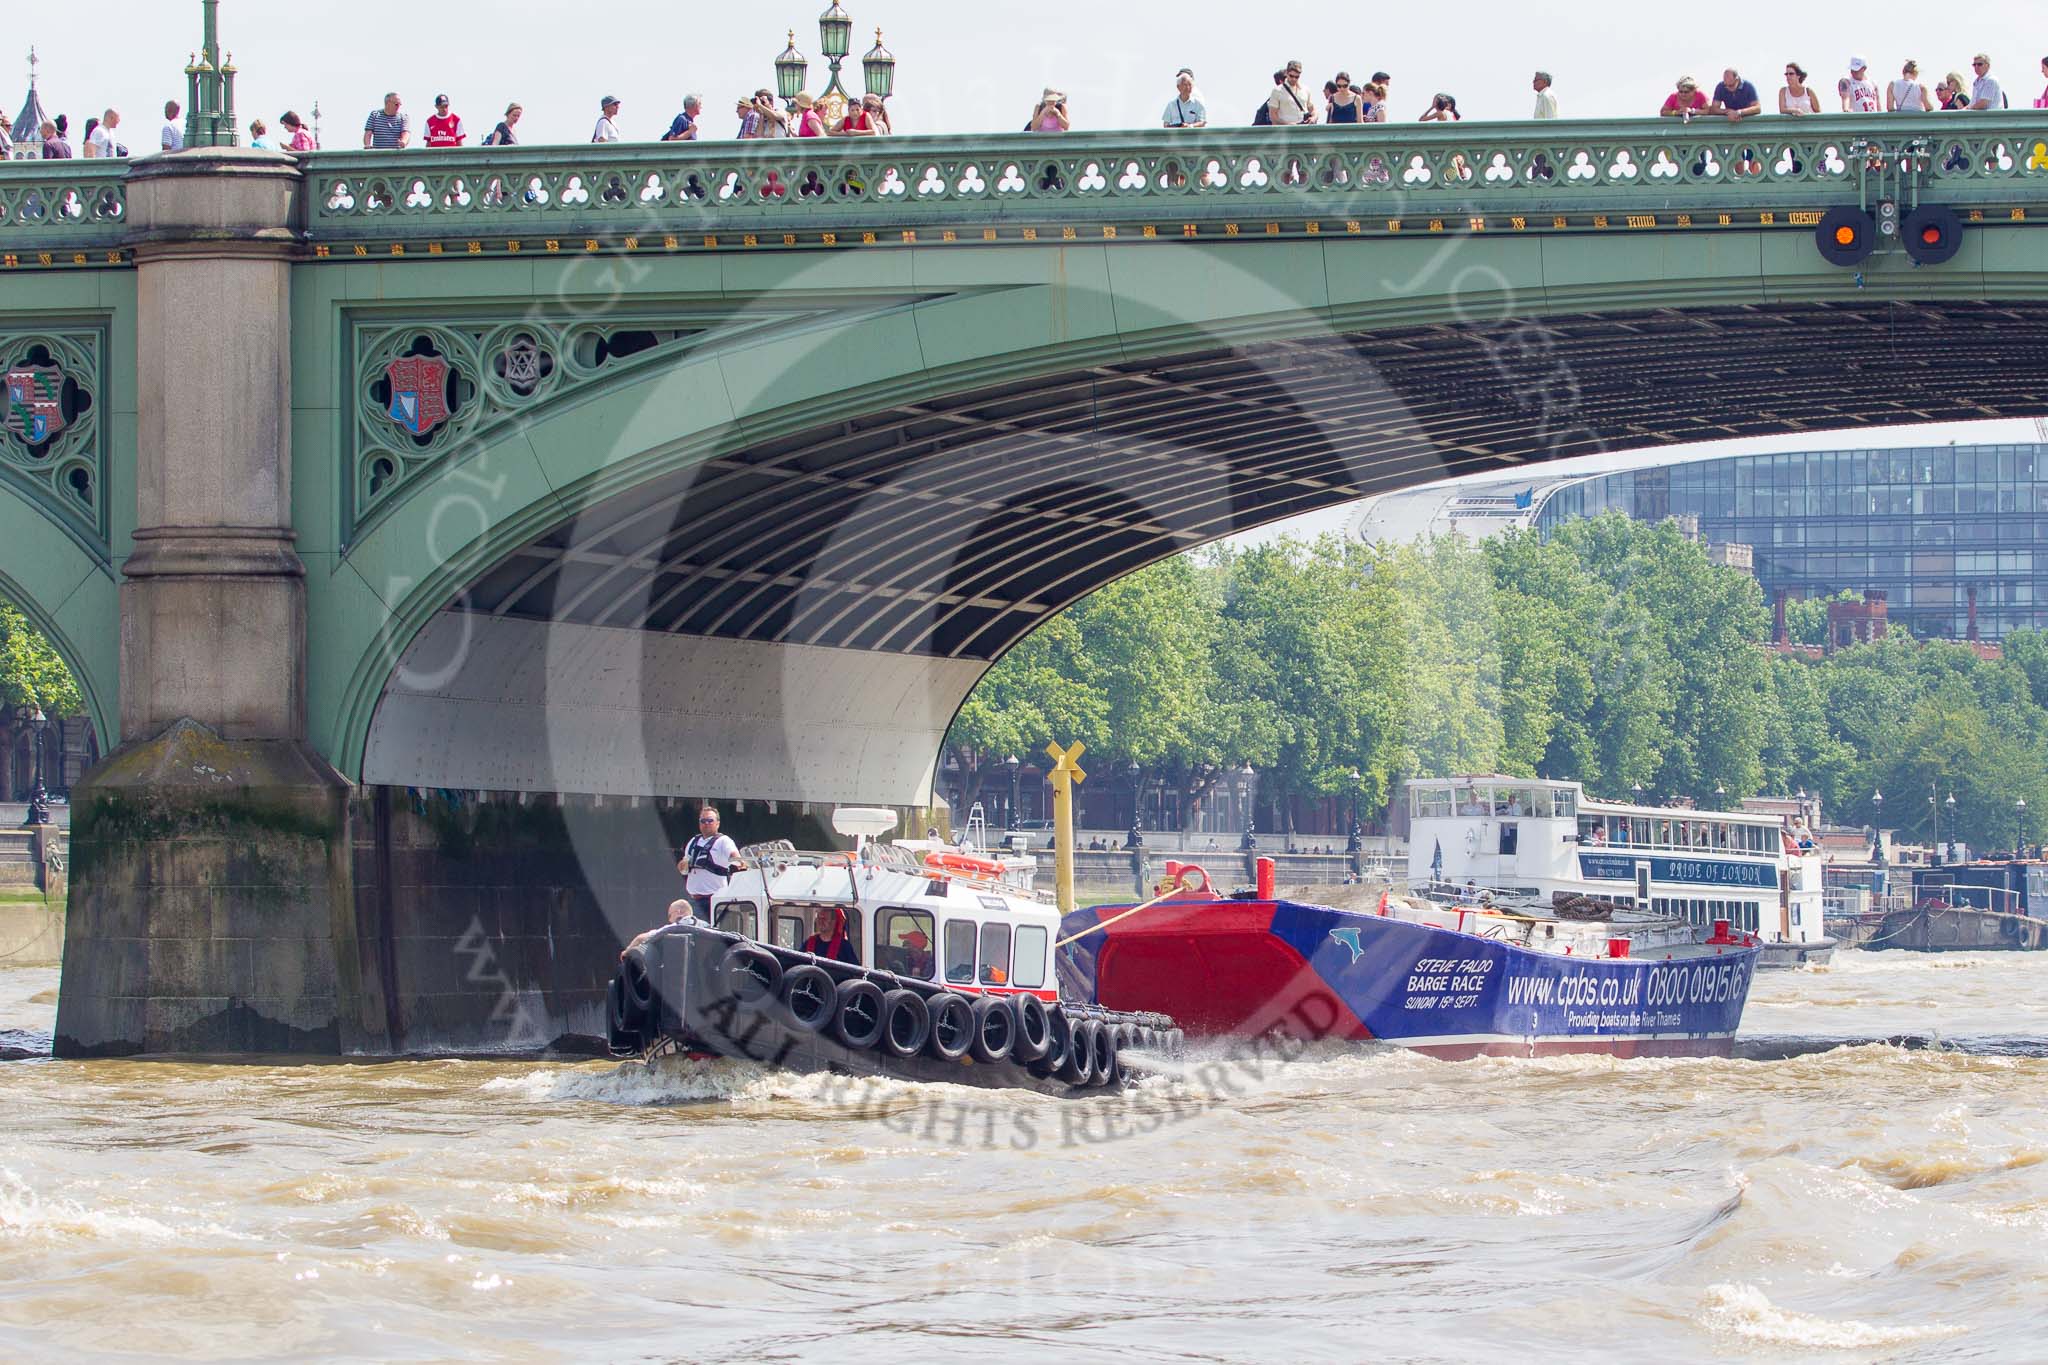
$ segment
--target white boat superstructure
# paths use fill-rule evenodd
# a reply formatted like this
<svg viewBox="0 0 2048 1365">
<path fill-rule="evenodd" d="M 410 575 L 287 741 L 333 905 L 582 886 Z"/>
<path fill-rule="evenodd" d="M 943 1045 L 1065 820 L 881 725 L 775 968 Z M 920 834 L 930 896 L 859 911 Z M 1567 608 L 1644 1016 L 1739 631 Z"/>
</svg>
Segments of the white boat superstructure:
<svg viewBox="0 0 2048 1365">
<path fill-rule="evenodd" d="M 853 852 L 802 852 L 785 843 L 755 845 L 740 851 L 748 870 L 737 872 L 713 900 L 711 927 L 780 948 L 798 949 L 812 932 L 818 910 L 830 908 L 845 913 L 849 938 L 860 963 L 907 978 L 930 981 L 970 994 L 1030 992 L 1050 1001 L 1058 997 L 1050 963 L 1061 915 L 1051 898 L 1036 888 L 1037 859 L 922 840 L 883 841 L 867 832 L 860 817 L 868 815 L 893 823 L 891 812 L 841 809 L 834 824 L 859 843 Z"/>
<path fill-rule="evenodd" d="M 1484 775 L 1410 781 L 1409 882 L 1469 901 L 1483 896 L 1496 905 L 1551 908 L 1577 897 L 1684 921 L 1703 930 L 1722 920 L 1762 941 L 1767 965 L 1792 965 L 1824 958 L 1834 945 L 1823 929 L 1823 864 L 1818 844 L 1800 815 L 1771 810 L 1713 811 L 1610 802 L 1587 797 L 1581 783 Z"/>
</svg>

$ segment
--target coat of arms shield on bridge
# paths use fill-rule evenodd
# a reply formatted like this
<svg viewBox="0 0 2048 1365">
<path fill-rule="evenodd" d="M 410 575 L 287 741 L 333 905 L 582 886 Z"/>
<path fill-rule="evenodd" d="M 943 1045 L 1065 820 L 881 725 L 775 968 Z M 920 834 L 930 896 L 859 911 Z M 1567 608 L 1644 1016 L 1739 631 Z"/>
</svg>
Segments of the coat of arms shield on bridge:
<svg viewBox="0 0 2048 1365">
<path fill-rule="evenodd" d="M 62 405 L 63 373 L 53 366 L 21 366 L 8 371 L 5 377 L 6 403 L 5 428 L 30 446 L 41 446 L 62 432 L 68 424 Z"/>
<path fill-rule="evenodd" d="M 451 415 L 445 398 L 449 368 L 446 359 L 430 355 L 410 355 L 393 360 L 385 367 L 390 387 L 389 417 L 414 436 L 424 437 L 448 420 Z"/>
</svg>

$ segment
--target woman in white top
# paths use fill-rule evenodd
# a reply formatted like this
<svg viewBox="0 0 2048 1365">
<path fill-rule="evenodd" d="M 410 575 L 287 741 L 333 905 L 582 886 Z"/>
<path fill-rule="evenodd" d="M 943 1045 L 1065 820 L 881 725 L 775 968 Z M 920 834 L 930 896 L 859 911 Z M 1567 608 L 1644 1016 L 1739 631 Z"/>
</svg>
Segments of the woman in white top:
<svg viewBox="0 0 2048 1365">
<path fill-rule="evenodd" d="M 1779 92 L 1778 100 L 1780 113 L 1784 115 L 1801 116 L 1819 114 L 1820 108 L 1816 94 L 1805 84 L 1807 73 L 1797 62 L 1788 62 L 1784 72 L 1786 84 Z"/>
<path fill-rule="evenodd" d="M 1931 112 L 1934 108 L 1924 84 L 1918 78 L 1917 61 L 1909 59 L 1903 66 L 1901 78 L 1890 82 L 1887 91 L 1887 112 Z"/>
</svg>

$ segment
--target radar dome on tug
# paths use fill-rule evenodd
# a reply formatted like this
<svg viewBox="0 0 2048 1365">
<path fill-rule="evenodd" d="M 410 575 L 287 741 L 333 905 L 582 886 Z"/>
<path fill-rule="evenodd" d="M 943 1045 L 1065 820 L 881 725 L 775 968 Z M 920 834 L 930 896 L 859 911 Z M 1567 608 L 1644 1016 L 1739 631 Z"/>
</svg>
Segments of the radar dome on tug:
<svg viewBox="0 0 2048 1365">
<path fill-rule="evenodd" d="M 841 836 L 851 838 L 877 838 L 892 831 L 896 826 L 898 817 L 895 812 L 886 808 L 869 808 L 848 807 L 835 809 L 832 818 L 833 829 Z"/>
</svg>

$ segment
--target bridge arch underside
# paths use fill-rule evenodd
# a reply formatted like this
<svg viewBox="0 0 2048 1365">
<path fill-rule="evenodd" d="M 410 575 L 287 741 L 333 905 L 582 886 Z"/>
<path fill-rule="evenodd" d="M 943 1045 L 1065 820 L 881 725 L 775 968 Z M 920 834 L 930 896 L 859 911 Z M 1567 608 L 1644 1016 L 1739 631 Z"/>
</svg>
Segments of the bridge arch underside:
<svg viewBox="0 0 2048 1365">
<path fill-rule="evenodd" d="M 902 406 L 714 458 L 591 505 L 491 566 L 413 640 L 377 707 L 363 761 L 366 782 L 426 787 L 924 805 L 942 736 L 961 702 L 995 659 L 1054 613 L 1110 581 L 1171 554 L 1285 518 L 1444 477 L 1630 448 L 1706 440 L 2048 414 L 2048 304 L 1872 301 L 1588 314 L 1485 326 L 1431 325 L 1227 348 L 1087 368 Z"/>
</svg>

